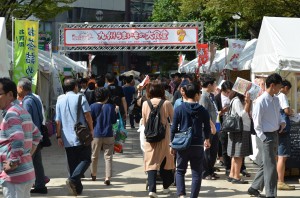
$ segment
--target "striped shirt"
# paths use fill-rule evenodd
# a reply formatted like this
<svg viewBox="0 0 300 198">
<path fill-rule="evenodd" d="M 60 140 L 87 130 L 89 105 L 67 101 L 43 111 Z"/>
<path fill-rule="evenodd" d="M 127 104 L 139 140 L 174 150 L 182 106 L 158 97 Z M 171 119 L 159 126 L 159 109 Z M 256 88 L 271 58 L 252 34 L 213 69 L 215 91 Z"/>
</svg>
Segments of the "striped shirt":
<svg viewBox="0 0 300 198">
<path fill-rule="evenodd" d="M 19 101 L 15 100 L 3 111 L 3 120 L 0 126 L 0 171 L 1 169 L 0 178 L 0 185 L 5 181 L 12 183 L 22 183 L 35 180 L 35 174 L 31 156 L 30 152 L 32 148 L 32 145 L 38 145 L 42 136 L 38 129 L 33 123 L 30 114 L 23 108 L 19 105 Z M 8 172 L 4 172 L 2 166 L 4 161 L 9 161 L 18 162 L 19 166 L 14 170 Z"/>
</svg>

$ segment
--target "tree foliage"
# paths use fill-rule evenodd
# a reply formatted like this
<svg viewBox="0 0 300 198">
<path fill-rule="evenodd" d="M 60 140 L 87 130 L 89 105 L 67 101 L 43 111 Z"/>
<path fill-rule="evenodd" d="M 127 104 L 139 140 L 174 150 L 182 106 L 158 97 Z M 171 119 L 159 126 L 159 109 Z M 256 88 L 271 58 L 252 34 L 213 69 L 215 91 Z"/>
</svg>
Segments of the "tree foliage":
<svg viewBox="0 0 300 198">
<path fill-rule="evenodd" d="M 234 34 L 235 20 L 231 17 L 238 12 L 241 18 L 237 21 L 239 35 L 239 38 L 245 39 L 249 39 L 257 37 L 259 32 L 263 16 L 286 17 L 300 17 L 300 0 L 251 0 L 253 1 L 245 0 L 160 0 L 155 3 L 153 14 L 155 21 L 204 21 L 205 41 L 213 41 L 218 43 L 223 46 L 225 36 L 226 37 L 233 37 Z"/>
<path fill-rule="evenodd" d="M 0 0 L 0 17 L 5 17 L 6 19 L 6 23 L 7 31 L 10 32 L 11 30 L 11 20 L 12 16 L 19 19 L 26 19 L 30 17 L 30 16 L 34 16 L 40 19 L 41 20 L 47 20 L 53 18 L 57 15 L 70 9 L 68 5 L 76 1 L 77 0 Z"/>
</svg>

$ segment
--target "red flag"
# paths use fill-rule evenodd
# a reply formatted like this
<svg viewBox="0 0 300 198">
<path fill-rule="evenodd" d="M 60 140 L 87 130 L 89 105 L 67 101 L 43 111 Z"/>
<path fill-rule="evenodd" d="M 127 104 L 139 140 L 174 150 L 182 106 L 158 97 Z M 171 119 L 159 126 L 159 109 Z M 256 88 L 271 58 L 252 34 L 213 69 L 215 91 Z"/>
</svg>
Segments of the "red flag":
<svg viewBox="0 0 300 198">
<path fill-rule="evenodd" d="M 138 89 L 140 87 L 144 87 L 146 85 L 150 82 L 150 78 L 147 74 L 146 76 L 143 80 L 138 86 Z"/>
<path fill-rule="evenodd" d="M 197 45 L 197 49 L 198 63 L 198 67 L 200 67 L 206 63 L 209 59 L 209 55 L 208 44 L 202 44 L 198 43 Z"/>
</svg>

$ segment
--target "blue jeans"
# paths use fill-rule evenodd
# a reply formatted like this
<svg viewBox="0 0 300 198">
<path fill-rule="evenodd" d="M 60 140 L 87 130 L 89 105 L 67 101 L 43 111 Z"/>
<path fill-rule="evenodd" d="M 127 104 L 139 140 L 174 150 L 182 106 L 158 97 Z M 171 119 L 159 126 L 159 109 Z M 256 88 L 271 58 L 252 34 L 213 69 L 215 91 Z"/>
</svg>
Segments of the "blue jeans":
<svg viewBox="0 0 300 198">
<path fill-rule="evenodd" d="M 203 158 L 204 154 L 204 148 L 201 146 L 191 146 L 187 149 L 182 151 L 177 151 L 177 156 L 176 177 L 177 196 L 183 195 L 186 195 L 185 184 L 185 174 L 188 166 L 188 162 L 190 162 L 190 164 L 192 172 L 192 180 L 191 193 L 190 197 L 193 198 L 197 198 L 200 191 L 202 179 Z"/>
<path fill-rule="evenodd" d="M 39 144 L 35 152 L 32 157 L 33 161 L 33 164 L 35 172 L 36 177 L 35 184 L 35 188 L 44 188 L 45 186 L 45 176 L 44 169 L 43 165 L 42 160 L 41 146 Z"/>
<path fill-rule="evenodd" d="M 81 194 L 83 187 L 81 181 L 81 177 L 85 172 L 88 168 L 91 162 L 91 146 L 81 146 L 83 145 L 79 146 L 69 147 L 65 148 L 67 156 L 67 158 L 69 169 L 70 177 L 69 175 L 69 180 L 73 182 L 76 186 L 77 193 Z"/>
</svg>

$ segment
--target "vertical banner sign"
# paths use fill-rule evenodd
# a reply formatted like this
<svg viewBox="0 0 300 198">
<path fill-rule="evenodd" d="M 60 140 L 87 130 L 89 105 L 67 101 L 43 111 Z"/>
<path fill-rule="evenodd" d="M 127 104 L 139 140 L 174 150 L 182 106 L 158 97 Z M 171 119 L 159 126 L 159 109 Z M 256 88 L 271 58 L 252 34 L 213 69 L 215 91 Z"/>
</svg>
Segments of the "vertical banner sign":
<svg viewBox="0 0 300 198">
<path fill-rule="evenodd" d="M 187 55 L 183 54 L 180 53 L 179 55 L 178 64 L 178 68 L 182 66 L 183 65 L 185 61 L 185 56 Z"/>
<path fill-rule="evenodd" d="M 209 59 L 209 53 L 208 44 L 202 44 L 198 43 L 197 46 L 197 52 L 198 64 L 198 68 L 196 69 L 196 73 L 200 72 L 199 71 L 199 68 L 205 64 L 206 64 L 206 63 Z"/>
<path fill-rule="evenodd" d="M 238 70 L 239 63 L 238 62 L 239 56 L 243 50 L 247 42 L 247 41 L 238 40 L 234 39 L 228 39 L 228 47 L 229 49 L 227 57 L 229 67 L 230 65 L 233 70 Z"/>
<path fill-rule="evenodd" d="M 15 33 L 14 60 L 13 77 L 13 81 L 17 83 L 21 77 L 28 77 L 32 79 L 32 92 L 35 92 L 36 87 L 37 83 L 38 67 L 38 33 L 39 23 L 36 21 L 19 20 L 15 20 Z"/>
</svg>

